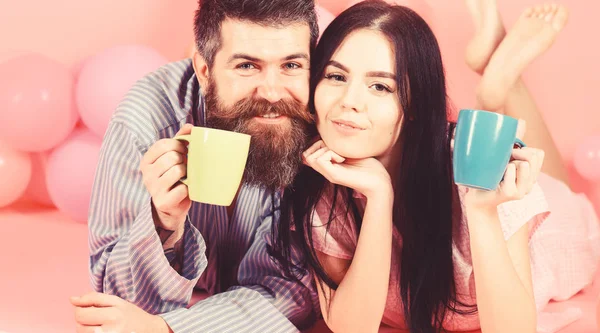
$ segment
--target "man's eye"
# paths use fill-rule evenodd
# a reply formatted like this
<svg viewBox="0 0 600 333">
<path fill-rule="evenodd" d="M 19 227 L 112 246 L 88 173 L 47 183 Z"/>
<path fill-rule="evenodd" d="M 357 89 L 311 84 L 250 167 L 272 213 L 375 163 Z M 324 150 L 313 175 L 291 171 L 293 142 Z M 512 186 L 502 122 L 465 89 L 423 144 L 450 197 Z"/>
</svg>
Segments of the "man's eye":
<svg viewBox="0 0 600 333">
<path fill-rule="evenodd" d="M 299 64 L 295 63 L 288 63 L 283 66 L 287 69 L 298 69 L 302 67 Z"/>
<path fill-rule="evenodd" d="M 239 65 L 238 64 L 237 68 L 247 70 L 255 69 L 257 68 L 254 64 L 250 63 L 243 63 Z"/>
</svg>

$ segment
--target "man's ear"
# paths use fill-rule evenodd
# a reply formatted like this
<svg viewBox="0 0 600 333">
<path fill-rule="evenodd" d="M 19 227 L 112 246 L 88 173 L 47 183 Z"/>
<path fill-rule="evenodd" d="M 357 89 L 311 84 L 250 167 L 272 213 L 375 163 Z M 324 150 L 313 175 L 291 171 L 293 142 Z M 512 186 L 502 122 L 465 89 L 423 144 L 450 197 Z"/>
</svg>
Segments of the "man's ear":
<svg viewBox="0 0 600 333">
<path fill-rule="evenodd" d="M 194 70 L 201 87 L 207 87 L 208 85 L 209 68 L 207 63 L 203 56 L 201 56 L 199 52 L 195 51 L 193 55 L 192 59 Z"/>
</svg>

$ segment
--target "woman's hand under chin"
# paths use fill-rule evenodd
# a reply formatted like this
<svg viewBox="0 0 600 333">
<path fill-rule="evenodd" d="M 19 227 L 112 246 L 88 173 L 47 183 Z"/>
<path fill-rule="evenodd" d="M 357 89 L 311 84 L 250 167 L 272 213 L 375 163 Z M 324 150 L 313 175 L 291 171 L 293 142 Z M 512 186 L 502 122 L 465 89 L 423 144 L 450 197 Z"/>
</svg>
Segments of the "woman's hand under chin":
<svg viewBox="0 0 600 333">
<path fill-rule="evenodd" d="M 468 213 L 476 211 L 496 213 L 497 206 L 508 201 L 519 200 L 529 193 L 536 182 L 540 173 L 544 158 L 544 150 L 526 147 L 519 149 L 514 149 L 512 153 L 512 160 L 507 166 L 503 179 L 495 191 L 488 191 L 469 188 L 465 197 L 465 205 Z"/>
<path fill-rule="evenodd" d="M 315 143 L 303 153 L 303 157 L 304 163 L 323 175 L 326 179 L 332 183 L 351 188 L 366 196 L 369 199 L 378 196 L 393 196 L 393 190 L 390 175 L 382 164 L 376 158 L 352 159 L 347 159 L 337 154 L 328 148 L 321 139 Z"/>
</svg>

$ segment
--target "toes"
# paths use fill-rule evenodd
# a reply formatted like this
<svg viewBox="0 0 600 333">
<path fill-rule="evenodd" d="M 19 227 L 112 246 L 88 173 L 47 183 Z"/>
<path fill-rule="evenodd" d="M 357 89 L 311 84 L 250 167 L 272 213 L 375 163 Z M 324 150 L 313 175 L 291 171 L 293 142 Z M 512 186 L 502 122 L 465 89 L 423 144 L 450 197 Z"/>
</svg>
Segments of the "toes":
<svg viewBox="0 0 600 333">
<path fill-rule="evenodd" d="M 553 27 L 557 30 L 561 30 L 567 22 L 568 17 L 568 13 L 567 8 L 563 6 L 555 3 L 547 3 L 533 6 L 526 9 L 523 13 L 525 17 L 538 19 L 552 24 Z"/>
<path fill-rule="evenodd" d="M 534 8 L 532 7 L 530 7 L 525 10 L 524 15 L 529 18 L 530 17 L 534 14 Z"/>
<path fill-rule="evenodd" d="M 545 4 L 543 4 L 536 6 L 536 13 L 537 13 L 536 17 L 539 19 L 545 20 L 547 16 L 552 14 L 551 5 L 552 4 L 547 3 Z"/>
<path fill-rule="evenodd" d="M 545 4 L 544 3 L 543 10 L 545 14 L 546 14 L 550 12 L 551 8 L 551 4 L 547 4 L 549 3 Z"/>
<path fill-rule="evenodd" d="M 547 3 L 549 4 L 545 4 L 543 8 L 543 12 L 544 16 L 543 17 L 544 21 L 549 22 L 552 20 L 556 11 L 557 5 L 555 4 L 551 4 Z"/>
<path fill-rule="evenodd" d="M 557 30 L 561 30 L 566 24 L 567 23 L 569 14 L 567 8 L 563 6 L 557 6 L 557 9 L 553 19 L 552 24 L 553 28 Z"/>
<path fill-rule="evenodd" d="M 543 19 L 546 15 L 546 13 L 543 7 L 539 9 L 537 13 L 537 18 L 539 19 Z"/>
<path fill-rule="evenodd" d="M 550 5 L 549 3 L 545 3 L 543 7 L 545 9 L 541 10 L 544 12 L 544 17 L 550 10 Z"/>
<path fill-rule="evenodd" d="M 532 13 L 531 17 L 536 18 L 542 18 L 544 15 L 544 6 L 542 5 L 537 5 L 533 7 L 532 8 L 533 13 Z"/>
</svg>

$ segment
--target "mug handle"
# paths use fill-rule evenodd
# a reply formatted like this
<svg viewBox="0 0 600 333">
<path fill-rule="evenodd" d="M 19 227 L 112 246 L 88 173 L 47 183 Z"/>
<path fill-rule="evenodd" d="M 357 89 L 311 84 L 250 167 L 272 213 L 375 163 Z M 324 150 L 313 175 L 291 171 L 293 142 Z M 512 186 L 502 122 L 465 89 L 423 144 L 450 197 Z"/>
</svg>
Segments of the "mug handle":
<svg viewBox="0 0 600 333">
<path fill-rule="evenodd" d="M 173 138 L 176 139 L 176 140 L 188 142 L 188 145 L 191 141 L 191 135 L 180 135 Z M 181 181 L 181 182 L 187 186 L 189 186 L 187 176 L 179 180 Z"/>
<path fill-rule="evenodd" d="M 515 138 L 514 146 L 518 146 L 515 148 L 520 149 L 524 147 L 527 147 L 525 143 L 521 140 L 519 138 Z M 504 175 L 501 180 L 502 182 L 504 179 Z"/>
<path fill-rule="evenodd" d="M 527 147 L 525 143 L 521 140 L 517 138 L 515 138 L 514 146 L 515 145 L 519 147 L 517 147 L 518 149 L 522 148 Z"/>
</svg>

